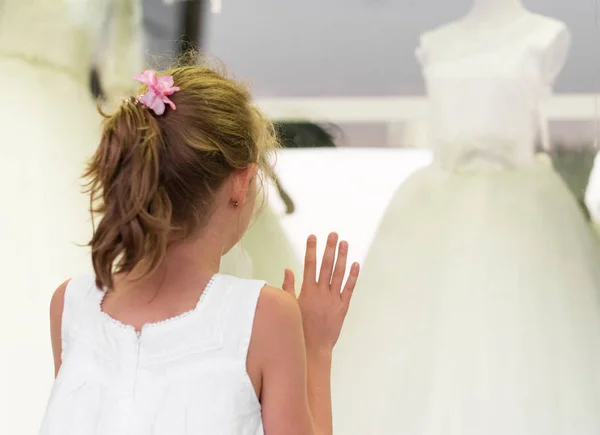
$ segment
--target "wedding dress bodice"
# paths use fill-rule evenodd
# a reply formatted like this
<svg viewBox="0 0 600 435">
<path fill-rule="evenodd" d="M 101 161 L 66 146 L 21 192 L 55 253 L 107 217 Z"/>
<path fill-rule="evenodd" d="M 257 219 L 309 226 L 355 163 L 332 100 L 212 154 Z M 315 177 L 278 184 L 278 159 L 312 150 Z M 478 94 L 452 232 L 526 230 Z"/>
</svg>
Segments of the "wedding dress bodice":
<svg viewBox="0 0 600 435">
<path fill-rule="evenodd" d="M 562 22 L 528 13 L 482 43 L 465 29 L 464 37 L 457 37 L 456 25 L 451 25 L 423 35 L 416 54 L 422 65 L 430 101 L 431 130 L 437 162 L 445 167 L 456 168 L 467 164 L 472 160 L 488 160 L 507 168 L 528 163 L 534 156 L 537 135 L 541 127 L 546 128 L 546 122 L 540 110 L 544 99 L 551 94 L 552 85 L 563 65 L 566 52 L 565 40 L 568 46 L 568 31 Z M 453 43 L 449 33 L 461 47 L 459 55 L 448 57 L 446 48 Z"/>
<path fill-rule="evenodd" d="M 130 80 L 133 73 L 132 68 L 136 71 L 141 65 L 129 66 L 136 63 L 143 53 L 137 54 L 140 22 L 140 0 L 3 0 L 0 4 L 0 57 L 18 58 L 38 65 L 52 68 L 68 74 L 87 85 L 91 66 L 98 57 L 102 45 L 106 47 L 105 58 L 100 61 L 106 65 L 106 75 L 103 80 L 110 88 L 113 80 L 123 80 L 123 75 Z"/>
</svg>

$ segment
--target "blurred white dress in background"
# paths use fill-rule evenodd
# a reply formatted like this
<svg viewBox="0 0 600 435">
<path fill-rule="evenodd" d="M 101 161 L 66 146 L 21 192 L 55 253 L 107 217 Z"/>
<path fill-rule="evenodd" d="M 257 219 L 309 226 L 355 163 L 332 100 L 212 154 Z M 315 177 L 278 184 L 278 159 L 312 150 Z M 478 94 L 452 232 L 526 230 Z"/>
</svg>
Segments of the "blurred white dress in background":
<svg viewBox="0 0 600 435">
<path fill-rule="evenodd" d="M 540 102 L 550 94 L 551 87 L 565 60 L 570 37 L 564 23 L 527 12 L 483 41 L 453 24 L 423 36 L 418 52 L 430 96 L 433 142 L 436 147 L 433 165 L 414 174 L 399 187 L 390 203 L 366 259 L 362 274 L 334 359 L 333 382 L 335 432 L 344 435 L 596 435 L 600 433 L 600 265 L 599 249 L 578 205 L 547 156 L 535 156 L 535 143 L 540 123 Z M 462 54 L 449 58 L 447 46 L 454 41 Z"/>
<path fill-rule="evenodd" d="M 224 259 L 227 263 L 233 263 L 232 259 L 226 259 L 232 255 L 247 255 L 251 260 L 252 274 L 253 278 L 267 281 L 272 286 L 281 287 L 285 268 L 289 268 L 294 272 L 297 279 L 301 279 L 302 273 L 302 263 L 301 258 L 294 247 L 292 239 L 285 230 L 281 219 L 285 216 L 284 211 L 280 212 L 268 202 L 271 198 L 261 193 L 257 201 L 256 214 L 240 243 L 240 246 L 236 246 Z M 245 252 L 235 254 L 241 248 Z M 275 191 L 268 195 L 277 195 Z M 297 232 L 298 227 L 291 230 Z M 265 176 L 264 183 L 268 182 Z M 308 237 L 309 233 L 303 236 Z"/>
<path fill-rule="evenodd" d="M 593 227 L 595 232 L 600 236 L 600 152 L 595 156 L 593 167 L 588 182 L 587 188 L 585 194 L 585 203 L 590 215 Z"/>
<path fill-rule="evenodd" d="M 133 85 L 132 76 L 142 69 L 140 6 L 139 0 L 3 0 L 0 4 L 0 90 L 4 100 L 0 113 L 0 182 L 2 209 L 0 214 L 2 282 L 0 303 L 0 434 L 33 434 L 37 432 L 53 378 L 52 357 L 48 324 L 48 308 L 52 291 L 72 274 L 83 272 L 91 267 L 87 249 L 77 246 L 87 244 L 92 232 L 86 196 L 81 193 L 80 177 L 86 160 L 98 144 L 101 120 L 90 92 L 90 68 L 94 62 L 100 65 L 103 85 L 109 97 L 127 91 Z"/>
</svg>

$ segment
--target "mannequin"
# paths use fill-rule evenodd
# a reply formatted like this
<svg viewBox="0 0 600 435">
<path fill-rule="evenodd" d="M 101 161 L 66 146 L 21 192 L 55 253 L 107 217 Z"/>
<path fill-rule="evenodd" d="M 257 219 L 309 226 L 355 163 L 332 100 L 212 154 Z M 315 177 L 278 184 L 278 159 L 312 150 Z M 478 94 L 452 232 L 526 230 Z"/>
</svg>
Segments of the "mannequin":
<svg viewBox="0 0 600 435">
<path fill-rule="evenodd" d="M 554 19 L 531 13 L 522 4 L 520 0 L 474 0 L 473 6 L 467 14 L 461 19 L 424 34 L 421 39 L 427 46 L 434 45 L 430 48 L 437 57 L 443 56 L 444 60 L 469 53 L 475 50 L 485 50 L 492 44 L 497 44 L 498 40 L 506 38 L 505 32 L 522 21 L 528 19 L 528 26 L 538 27 L 552 25 L 565 29 L 556 35 L 554 56 L 559 58 L 554 62 L 559 65 L 564 65 L 570 44 L 570 35 L 563 24 Z M 559 72 L 553 72 L 556 76 Z"/>
<path fill-rule="evenodd" d="M 600 250 L 576 201 L 545 155 L 536 155 L 536 139 L 548 126 L 540 107 L 564 64 L 570 38 L 568 28 L 560 21 L 528 12 L 513 0 L 477 0 L 467 17 L 422 35 L 417 53 L 427 85 L 432 121 L 431 135 L 435 157 L 431 166 L 415 173 L 398 188 L 385 213 L 365 261 L 361 281 L 334 356 L 333 384 L 335 431 L 347 435 L 374 433 L 381 435 L 592 435 L 600 433 L 600 382 L 596 373 L 600 363 Z"/>
<path fill-rule="evenodd" d="M 514 21 L 519 15 L 527 14 L 528 12 L 524 7 L 520 0 L 476 0 L 468 14 L 463 20 L 464 24 L 473 24 L 477 26 L 481 26 L 485 23 L 486 25 L 493 26 L 503 25 L 503 24 Z"/>
<path fill-rule="evenodd" d="M 53 379 L 53 368 L 48 327 L 48 307 L 53 290 L 73 274 L 91 271 L 89 254 L 85 246 L 92 234 L 87 196 L 83 195 L 80 177 L 84 169 L 84 163 L 98 144 L 101 119 L 89 88 L 89 72 L 95 63 L 101 67 L 97 71 L 109 99 L 118 99 L 135 84 L 130 77 L 142 69 L 140 0 L 100 0 L 80 1 L 58 0 L 4 0 L 0 8 L 0 78 L 2 93 L 11 103 L 0 108 L 0 190 L 5 206 L 0 217 L 0 227 L 3 249 L 0 254 L 3 277 L 3 290 L 0 294 L 0 342 L 2 346 L 0 367 L 0 433 L 36 433 Z"/>
<path fill-rule="evenodd" d="M 474 0 L 473 6 L 464 18 L 421 35 L 421 45 L 417 50 L 417 56 L 421 57 L 420 52 L 427 46 L 428 54 L 440 61 L 448 61 L 465 56 L 488 51 L 492 47 L 517 43 L 523 35 L 518 31 L 514 37 L 511 30 L 521 30 L 525 28 L 527 33 L 535 34 L 535 29 L 539 29 L 538 45 L 552 47 L 550 51 L 540 50 L 540 55 L 544 57 L 543 79 L 545 87 L 542 91 L 537 108 L 537 118 L 540 140 L 544 149 L 548 151 L 550 147 L 549 131 L 543 104 L 552 93 L 551 87 L 567 59 L 571 38 L 570 33 L 564 24 L 554 19 L 530 12 L 522 4 L 520 0 Z"/>
</svg>

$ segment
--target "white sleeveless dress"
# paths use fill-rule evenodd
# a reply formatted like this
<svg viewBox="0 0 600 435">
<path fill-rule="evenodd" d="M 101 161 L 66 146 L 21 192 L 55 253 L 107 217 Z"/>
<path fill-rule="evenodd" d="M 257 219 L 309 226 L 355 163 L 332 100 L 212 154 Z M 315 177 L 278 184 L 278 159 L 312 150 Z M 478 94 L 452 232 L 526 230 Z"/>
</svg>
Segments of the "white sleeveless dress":
<svg viewBox="0 0 600 435">
<path fill-rule="evenodd" d="M 96 287 L 93 276 L 85 276 L 71 280 L 66 291 L 62 333 L 63 362 L 53 389 L 39 435 L 263 435 L 263 430 L 260 404 L 246 369 L 247 354 L 250 343 L 256 307 L 264 282 L 217 274 L 207 286 L 194 310 L 174 318 L 145 326 L 140 333 L 108 316 L 100 308 L 104 293 Z"/>
<path fill-rule="evenodd" d="M 0 434 L 32 434 L 38 429 L 53 378 L 52 359 L 48 326 L 48 307 L 53 290 L 75 270 L 88 270 L 90 266 L 88 249 L 78 247 L 87 243 L 91 235 L 87 197 L 82 194 L 79 177 L 84 169 L 83 163 L 98 144 L 101 120 L 89 90 L 90 67 L 95 62 L 102 62 L 102 77 L 108 91 L 133 85 L 131 75 L 139 70 L 136 27 L 139 23 L 138 0 L 2 0 L 0 5 L 0 87 L 4 101 L 0 114 L 0 194 L 3 206 L 0 215 L 2 280 L 4 289 L 0 293 L 0 343 L 2 348 L 0 362 Z M 104 51 L 99 59 L 100 45 Z"/>
<path fill-rule="evenodd" d="M 333 384 L 335 431 L 342 435 L 600 435 L 600 258 L 595 240 L 574 198 L 546 158 L 534 156 L 539 101 L 548 93 L 551 71 L 558 71 L 551 42 L 567 29 L 559 22 L 548 20 L 534 26 L 521 22 L 518 37 L 490 53 L 471 54 L 450 62 L 434 61 L 424 38 L 419 51 L 431 101 L 436 139 L 435 164 L 414 174 L 398 189 L 384 216 L 363 268 L 361 279 L 334 358 Z"/>
</svg>

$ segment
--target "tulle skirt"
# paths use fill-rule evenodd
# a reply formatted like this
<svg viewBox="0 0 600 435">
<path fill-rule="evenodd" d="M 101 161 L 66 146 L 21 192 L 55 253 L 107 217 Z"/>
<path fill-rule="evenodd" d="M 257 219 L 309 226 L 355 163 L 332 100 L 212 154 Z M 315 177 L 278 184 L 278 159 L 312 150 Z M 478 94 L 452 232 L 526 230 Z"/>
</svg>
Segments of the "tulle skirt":
<svg viewBox="0 0 600 435">
<path fill-rule="evenodd" d="M 335 432 L 344 435 L 596 435 L 600 433 L 600 261 L 597 244 L 574 198 L 547 159 L 540 158 L 528 167 L 512 171 L 455 173 L 429 167 L 414 174 L 398 189 L 385 214 L 364 265 L 363 272 L 334 359 L 333 383 Z"/>
<path fill-rule="evenodd" d="M 241 241 L 235 246 L 221 259 L 221 272 L 227 274 L 243 278 L 263 280 L 274 287 L 281 287 L 284 275 L 284 270 L 289 267 L 299 279 L 302 275 L 302 267 L 300 259 L 293 248 L 291 239 L 286 233 L 281 221 L 281 215 L 268 202 L 268 196 L 261 191 L 258 196 L 254 215 Z"/>
<path fill-rule="evenodd" d="M 246 251 L 252 260 L 253 270 L 253 278 L 267 281 L 271 286 L 281 287 L 284 276 L 284 270 L 289 267 L 300 281 L 302 274 L 302 264 L 300 259 L 293 248 L 291 240 L 285 231 L 281 223 L 281 217 L 272 206 L 266 203 L 257 208 L 257 213 L 240 243 L 241 247 Z"/>
<path fill-rule="evenodd" d="M 53 379 L 52 356 L 49 331 L 48 308 L 53 290 L 73 273 L 90 270 L 89 251 L 79 246 L 89 242 L 92 231 L 88 210 L 88 199 L 82 192 L 81 176 L 85 161 L 93 152 L 98 142 L 101 120 L 85 82 L 79 83 L 65 73 L 35 66 L 19 60 L 0 59 L 0 80 L 2 84 L 3 106 L 0 110 L 0 184 L 2 203 L 0 218 L 2 248 L 0 252 L 3 286 L 0 296 L 0 340 L 3 354 L 0 363 L 0 433 L 15 433 L 17 426 L 20 433 L 36 434 Z"/>
</svg>

